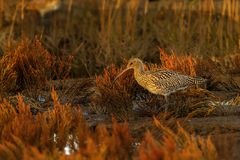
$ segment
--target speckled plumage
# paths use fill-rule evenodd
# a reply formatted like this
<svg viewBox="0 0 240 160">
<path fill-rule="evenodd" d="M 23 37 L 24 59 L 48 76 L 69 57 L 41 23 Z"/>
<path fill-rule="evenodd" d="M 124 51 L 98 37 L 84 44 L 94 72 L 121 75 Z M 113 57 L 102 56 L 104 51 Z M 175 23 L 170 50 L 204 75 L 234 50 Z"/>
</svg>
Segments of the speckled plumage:
<svg viewBox="0 0 240 160">
<path fill-rule="evenodd" d="M 200 77 L 193 77 L 186 75 L 182 74 L 178 72 L 167 70 L 146 71 L 144 69 L 144 65 L 142 61 L 137 58 L 133 58 L 129 60 L 129 61 L 126 69 L 116 77 L 114 81 L 126 71 L 130 69 L 134 69 L 134 77 L 138 84 L 152 93 L 164 96 L 167 103 L 167 96 L 172 93 L 181 90 L 185 89 L 192 86 L 197 86 L 206 83 L 206 79 L 204 79 Z"/>
<path fill-rule="evenodd" d="M 134 70 L 134 76 L 139 85 L 146 89 L 150 92 L 154 94 L 158 94 L 161 95 L 166 96 L 174 92 L 185 89 L 192 86 L 197 86 L 206 82 L 206 80 L 202 78 L 195 78 L 172 71 L 168 70 L 164 70 L 150 71 L 139 72 Z"/>
</svg>

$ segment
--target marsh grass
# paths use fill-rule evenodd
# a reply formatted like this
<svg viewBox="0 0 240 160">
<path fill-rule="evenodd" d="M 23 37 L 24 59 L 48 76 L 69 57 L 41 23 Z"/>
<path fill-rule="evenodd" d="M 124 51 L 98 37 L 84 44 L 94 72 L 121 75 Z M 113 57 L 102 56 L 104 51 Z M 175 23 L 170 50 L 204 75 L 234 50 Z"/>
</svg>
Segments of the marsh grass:
<svg viewBox="0 0 240 160">
<path fill-rule="evenodd" d="M 239 23 L 239 0 L 206 0 L 188 1 L 182 0 L 158 1 L 152 2 L 145 0 L 138 1 L 134 0 L 71 0 L 65 1 L 58 11 L 47 13 L 43 16 L 39 14 L 37 10 L 27 10 L 26 6 L 30 0 L 12 0 L 8 2 L 0 0 L 0 50 L 3 50 L 0 61 L 0 159 L 142 159 L 166 159 L 170 157 L 174 159 L 218 159 L 216 151 L 210 138 L 205 138 L 188 133 L 179 124 L 175 132 L 163 125 L 161 120 L 154 119 L 154 123 L 159 133 L 157 138 L 151 131 L 147 131 L 145 137 L 137 137 L 140 141 L 140 147 L 133 146 L 136 138 L 131 135 L 131 129 L 126 121 L 133 120 L 140 115 L 133 110 L 136 104 L 140 107 L 141 116 L 151 116 L 163 117 L 164 103 L 163 98 L 149 93 L 137 84 L 130 71 L 113 84 L 114 78 L 125 68 L 126 62 L 120 68 L 121 60 L 137 57 L 149 62 L 145 67 L 148 70 L 169 69 L 193 76 L 200 76 L 208 79 L 207 89 L 225 91 L 239 91 L 240 86 L 236 77 L 239 73 L 240 30 Z M 187 117 L 202 117 L 212 115 L 218 106 L 208 102 L 218 99 L 210 91 L 195 88 L 169 96 L 171 102 L 166 118 Z M 111 129 L 104 125 L 99 125 L 95 128 L 88 125 L 78 104 L 71 103 L 75 97 L 92 102 L 90 106 L 94 112 L 114 116 L 112 120 Z M 32 109 L 42 107 L 37 104 L 36 99 L 43 88 L 47 88 L 47 95 L 51 94 L 52 100 L 43 106 L 49 110 L 42 113 L 32 111 Z M 87 81 L 83 83 L 70 82 L 68 78 L 88 77 L 96 74 L 96 87 L 88 88 L 93 82 Z M 56 91 L 49 92 L 50 88 L 56 85 L 48 85 L 53 79 L 62 80 Z M 64 155 L 64 149 L 67 144 L 71 150 L 71 156 Z M 8 96 L 18 92 L 27 93 L 22 96 Z M 232 100 L 232 104 L 239 104 L 239 96 Z M 62 99 L 68 97 L 67 103 L 62 103 Z M 225 148 L 225 142 L 216 149 Z M 125 121 L 120 124 L 116 121 Z M 88 95 L 92 95 L 89 100 Z"/>
<path fill-rule="evenodd" d="M 121 79 L 114 84 L 113 85 L 113 81 L 118 74 L 119 74 L 121 70 L 120 70 L 114 65 L 113 65 L 108 68 L 104 70 L 103 76 L 97 76 L 96 79 L 96 91 L 92 99 L 93 104 L 93 109 L 98 112 L 103 113 L 113 114 L 123 120 L 129 119 L 130 115 L 132 111 L 132 105 L 131 94 L 129 93 L 133 93 L 134 88 L 132 88 L 135 82 L 131 74 L 128 74 L 126 78 Z"/>
<path fill-rule="evenodd" d="M 239 55 L 237 54 L 233 54 L 231 55 L 226 55 L 222 57 L 213 57 L 205 59 L 198 59 L 198 63 L 196 67 L 198 73 L 202 76 L 207 78 L 208 80 L 208 88 L 211 90 L 233 91 L 234 91 L 238 92 L 240 88 L 239 83 L 238 76 L 240 72 L 239 69 L 239 63 L 238 58 L 239 60 Z"/>
<path fill-rule="evenodd" d="M 125 67 L 125 65 L 119 69 L 113 65 L 106 69 L 105 68 L 103 75 L 96 77 L 96 92 L 94 97 L 92 100 L 94 106 L 93 108 L 96 112 L 112 114 L 112 113 L 117 117 L 124 117 L 127 119 L 134 117 L 135 113 L 134 112 L 135 109 L 140 110 L 139 114 L 147 116 L 157 115 L 161 112 L 165 111 L 165 101 L 163 96 L 159 95 L 154 95 L 150 93 L 137 84 L 133 77 L 133 73 L 134 72 L 130 71 L 121 77 L 114 83 L 112 82 L 115 78 Z M 210 114 L 214 109 L 210 102 L 218 99 L 211 92 L 205 89 L 197 89 L 193 87 L 185 91 L 180 91 L 176 93 L 170 94 L 169 99 L 170 103 L 168 109 L 169 114 L 175 117 L 183 117 L 187 116 L 191 117 L 200 116 L 206 116 Z M 168 69 L 180 72 L 180 73 L 192 76 L 196 76 L 197 58 L 190 56 L 176 56 L 176 54 L 169 55 L 161 50 L 161 59 L 164 63 L 161 65 L 153 64 L 149 64 L 145 65 L 145 69 L 147 70 Z"/>
<path fill-rule="evenodd" d="M 195 77 L 196 75 L 196 65 L 197 63 L 196 58 L 190 55 L 188 56 L 180 56 L 175 53 L 169 54 L 165 53 L 163 49 L 160 49 L 160 53 L 161 69 L 166 70 L 172 70 L 181 72 L 181 73 Z"/>
<path fill-rule="evenodd" d="M 193 135 L 189 135 L 182 127 L 178 125 L 178 128 L 176 133 L 164 126 L 156 119 L 154 119 L 154 123 L 158 129 L 162 131 L 163 132 L 163 136 L 162 137 L 163 141 L 160 142 L 156 140 L 150 132 L 147 132 L 141 146 L 139 147 L 140 159 L 146 160 L 147 159 L 161 159 L 159 158 L 166 159 L 170 158 L 175 159 L 173 158 L 177 157 L 185 159 L 200 159 L 204 157 L 204 158 L 209 159 L 217 159 L 216 149 L 215 148 L 211 141 L 211 138 L 209 137 L 205 140 L 204 140 L 199 137 L 194 137 Z"/>
<path fill-rule="evenodd" d="M 35 89 L 40 89 L 33 86 L 42 87 L 46 86 L 46 82 L 51 79 L 51 80 L 56 79 L 65 79 L 69 76 L 72 65 L 72 56 L 70 55 L 64 58 L 60 56 L 56 56 L 47 51 L 40 41 L 38 37 L 35 37 L 32 41 L 27 38 L 23 38 L 20 42 L 15 45 L 15 49 L 9 48 L 6 51 L 3 57 L 1 57 L 0 62 L 1 67 L 0 72 L 1 72 L 0 77 L 1 92 L 12 92 L 21 91 L 25 89 L 28 89 L 32 87 Z"/>
<path fill-rule="evenodd" d="M 146 0 L 137 1 L 133 0 L 128 1 L 124 0 L 116 0 L 112 1 L 106 0 L 100 2 L 96 0 L 90 2 L 86 0 L 65 1 L 59 11 L 47 14 L 44 18 L 44 23 L 39 24 L 38 20 L 40 16 L 37 12 L 33 15 L 32 11 L 23 10 L 22 1 L 15 0 L 14 2 L 8 3 L 3 3 L 3 15 L 2 22 L 6 21 L 6 24 L 13 24 L 10 31 L 4 31 L 1 43 L 4 45 L 4 40 L 9 38 L 11 45 L 15 41 L 19 41 L 23 35 L 32 38 L 37 34 L 40 34 L 48 50 L 53 51 L 60 50 L 66 54 L 77 53 L 74 60 L 74 76 L 87 76 L 99 73 L 108 65 L 115 63 L 119 64 L 122 58 L 138 57 L 155 62 L 158 55 L 158 47 L 162 48 L 168 52 L 174 51 L 179 54 L 193 54 L 207 57 L 211 55 L 221 56 L 226 54 L 239 52 L 239 36 L 240 32 L 239 25 L 239 4 L 237 0 L 230 1 L 226 0 L 220 1 L 198 1 L 190 2 L 182 0 L 180 1 L 163 1 L 149 2 Z M 63 40 L 67 40 L 69 42 L 62 44 Z M 8 26 L 2 25 L 3 29 Z M 32 14 L 34 18 L 30 18 Z M 27 5 L 27 0 L 24 4 Z M 49 44 L 47 40 L 50 40 Z"/>
<path fill-rule="evenodd" d="M 44 85 L 44 82 L 46 82 L 48 75 L 48 71 L 50 67 L 51 63 L 51 55 L 42 47 L 41 43 L 37 40 L 31 41 L 27 39 L 24 39 L 18 44 L 14 50 L 10 50 L 2 57 L 0 61 L 1 69 L 1 88 L 5 90 L 2 91 L 20 90 L 24 89 L 33 85 Z"/>
<path fill-rule="evenodd" d="M 1 114 L 0 123 L 1 128 L 0 133 L 0 157 L 4 159 L 27 159 L 32 158 L 36 159 L 49 158 L 55 158 L 59 159 L 63 158 L 67 158 L 110 159 L 116 158 L 119 159 L 130 159 L 135 158 L 146 159 L 147 157 L 166 158 L 171 152 L 175 153 L 171 157 L 180 157 L 184 158 L 189 157 L 202 157 L 209 159 L 216 157 L 216 151 L 209 137 L 207 140 L 201 137 L 195 138 L 189 134 L 182 128 L 178 126 L 179 130 L 176 133 L 170 129 L 163 126 L 159 120 L 154 119 L 154 123 L 157 128 L 162 134 L 160 139 L 153 138 L 150 132 L 146 132 L 146 134 L 136 151 L 132 148 L 134 143 L 134 139 L 131 135 L 129 127 L 127 123 L 118 124 L 114 117 L 112 120 L 112 129 L 110 130 L 103 125 L 98 125 L 94 131 L 89 127 L 83 118 L 80 108 L 73 108 L 68 105 L 61 105 L 58 100 L 58 97 L 53 89 L 52 91 L 52 97 L 54 102 L 54 106 L 53 110 L 33 116 L 28 105 L 25 104 L 21 96 L 18 97 L 18 113 L 6 100 L 0 103 Z M 68 156 L 63 153 L 63 149 L 66 144 L 68 144 L 72 150 L 70 155 Z M 190 148 L 195 152 L 187 152 Z M 68 138 L 70 134 L 72 138 Z"/>
<path fill-rule="evenodd" d="M 7 101 L 14 107 L 15 107 L 16 110 L 18 110 L 18 106 L 17 108 L 19 102 L 19 98 L 21 97 L 23 102 L 28 105 L 29 105 L 31 112 L 36 115 L 39 112 L 45 112 L 49 109 L 45 108 L 43 108 L 39 103 L 38 101 L 32 98 L 20 95 L 15 95 L 17 96 L 10 96 L 6 98 Z"/>
</svg>

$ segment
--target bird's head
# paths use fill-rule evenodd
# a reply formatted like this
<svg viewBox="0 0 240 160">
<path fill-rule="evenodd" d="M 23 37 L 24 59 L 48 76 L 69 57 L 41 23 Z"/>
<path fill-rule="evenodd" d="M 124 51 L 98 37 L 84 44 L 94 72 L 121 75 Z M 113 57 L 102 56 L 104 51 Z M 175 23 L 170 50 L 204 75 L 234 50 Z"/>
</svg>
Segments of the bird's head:
<svg viewBox="0 0 240 160">
<path fill-rule="evenodd" d="M 127 65 L 127 68 L 125 69 L 132 69 L 136 70 L 143 71 L 144 65 L 142 61 L 138 58 L 133 58 L 131 59 L 130 59 Z"/>
<path fill-rule="evenodd" d="M 122 71 L 114 80 L 114 82 L 127 71 L 131 69 L 133 69 L 135 73 L 135 71 L 137 71 L 142 72 L 144 69 L 144 65 L 142 61 L 138 58 L 132 58 L 128 61 L 127 68 Z"/>
</svg>

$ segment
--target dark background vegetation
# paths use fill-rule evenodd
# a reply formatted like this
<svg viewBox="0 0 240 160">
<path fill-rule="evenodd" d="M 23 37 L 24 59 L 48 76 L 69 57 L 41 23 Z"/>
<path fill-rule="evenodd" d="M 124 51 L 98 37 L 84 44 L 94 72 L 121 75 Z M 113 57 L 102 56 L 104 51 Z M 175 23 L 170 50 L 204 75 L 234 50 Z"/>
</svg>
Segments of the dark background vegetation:
<svg viewBox="0 0 240 160">
<path fill-rule="evenodd" d="M 12 0 L 8 1 L 0 0 L 0 159 L 150 159 L 235 159 L 240 157 L 238 151 L 239 145 L 240 83 L 240 2 L 236 0 L 66 0 Z M 113 84 L 114 79 L 126 66 L 127 60 L 132 57 L 137 57 L 145 61 L 145 70 L 167 69 L 177 71 L 190 76 L 199 76 L 207 79 L 206 88 L 192 88 L 184 92 L 174 93 L 169 96 L 170 103 L 168 112 L 164 114 L 164 98 L 159 95 L 152 95 L 138 85 L 130 72 Z M 43 12 L 51 2 L 61 5 L 54 10 L 50 7 L 49 11 Z M 70 155 L 65 154 L 66 145 L 70 150 Z"/>
<path fill-rule="evenodd" d="M 1 48 L 3 49 L 9 46 L 13 46 L 23 37 L 27 37 L 31 39 L 38 35 L 45 48 L 52 54 L 65 58 L 70 55 L 74 57 L 71 75 L 75 77 L 89 76 L 97 73 L 101 73 L 105 67 L 112 63 L 120 64 L 124 58 L 139 57 L 150 62 L 159 62 L 159 47 L 164 49 L 169 53 L 174 52 L 178 54 L 188 54 L 209 57 L 214 55 L 219 56 L 230 54 L 238 53 L 240 48 L 239 43 L 240 30 L 239 27 L 239 1 L 226 0 L 216 1 L 212 0 L 206 1 L 200 1 L 196 0 L 188 1 L 164 1 L 162 0 L 149 2 L 142 0 L 134 0 L 130 1 L 126 0 L 116 0 L 112 1 L 108 0 L 101 1 L 95 0 L 90 1 L 86 0 L 73 0 L 64 1 L 59 10 L 45 14 L 42 18 L 37 9 L 33 10 L 23 8 L 29 1 L 25 0 L 19 1 L 14 0 L 7 3 L 1 2 L 0 22 L 1 34 L 0 40 Z"/>
</svg>

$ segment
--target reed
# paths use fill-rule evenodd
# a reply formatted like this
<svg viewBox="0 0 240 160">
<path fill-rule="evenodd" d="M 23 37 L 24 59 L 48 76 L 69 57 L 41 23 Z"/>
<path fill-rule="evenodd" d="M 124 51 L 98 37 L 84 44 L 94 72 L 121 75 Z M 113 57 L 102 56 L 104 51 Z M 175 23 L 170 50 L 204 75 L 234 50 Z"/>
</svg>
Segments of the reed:
<svg viewBox="0 0 240 160">
<path fill-rule="evenodd" d="M 230 1 L 226 0 L 220 1 L 213 0 L 195 1 L 165 1 L 149 2 L 146 0 L 137 1 L 133 0 L 128 1 L 124 0 L 117 0 L 111 1 L 107 0 L 101 1 L 69 1 L 60 8 L 63 12 L 53 12 L 44 18 L 46 23 L 39 25 L 36 20 L 38 15 L 34 15 L 35 19 L 29 17 L 31 11 L 22 12 L 22 4 L 27 4 L 28 2 L 16 0 L 15 5 L 14 3 L 8 4 L 4 3 L 4 10 L 10 18 L 5 20 L 12 24 L 10 34 L 7 34 L 9 44 L 23 35 L 33 37 L 35 33 L 40 34 L 48 50 L 50 50 L 58 48 L 62 39 L 66 39 L 70 42 L 67 48 L 68 53 L 77 52 L 74 62 L 76 64 L 74 75 L 93 75 L 95 71 L 100 72 L 108 65 L 114 62 L 119 63 L 121 58 L 128 58 L 135 56 L 148 60 L 154 60 L 158 53 L 158 47 L 162 48 L 168 52 L 174 52 L 180 54 L 193 54 L 206 57 L 210 55 L 214 55 L 219 56 L 227 54 L 235 53 L 239 51 L 239 40 L 240 28 L 238 24 L 239 20 L 239 2 L 236 0 Z M 9 9 L 17 6 L 19 3 L 21 7 L 15 7 L 14 12 Z M 58 27 L 57 24 L 63 24 L 66 23 L 63 27 Z M 19 15 L 25 18 L 19 21 Z M 50 39 L 51 42 L 45 41 L 45 38 Z M 68 17 L 64 16 L 66 11 Z M 81 48 L 78 47 L 81 42 Z"/>
</svg>

